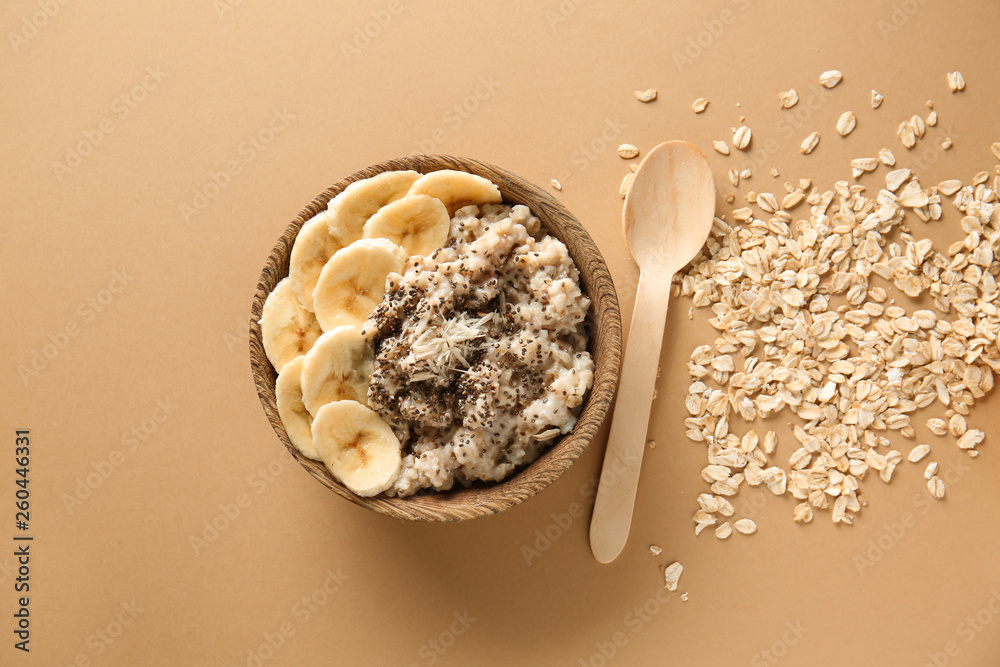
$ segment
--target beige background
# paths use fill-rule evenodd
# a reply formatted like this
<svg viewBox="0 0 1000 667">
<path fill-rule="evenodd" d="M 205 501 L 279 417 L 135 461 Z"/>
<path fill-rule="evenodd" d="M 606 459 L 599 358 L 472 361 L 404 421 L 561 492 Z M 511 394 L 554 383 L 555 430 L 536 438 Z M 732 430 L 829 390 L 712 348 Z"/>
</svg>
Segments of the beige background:
<svg viewBox="0 0 1000 667">
<path fill-rule="evenodd" d="M 809 176 L 826 185 L 848 174 L 848 160 L 890 145 L 906 165 L 922 160 L 926 183 L 995 168 L 986 146 L 999 139 L 1000 73 L 996 66 L 1000 6 L 991 2 L 802 3 L 731 0 L 693 3 L 548 1 L 520 3 L 392 0 L 274 3 L 231 0 L 135 3 L 11 0 L 0 9 L 0 142 L 0 278 L 4 289 L 2 438 L 11 451 L 16 427 L 32 431 L 32 653 L 12 650 L 12 546 L 0 546 L 0 665 L 254 665 L 465 665 L 996 665 L 1000 660 L 1000 496 L 996 396 L 977 405 L 972 422 L 990 433 L 979 461 L 970 461 L 945 439 L 934 440 L 935 455 L 952 473 L 944 503 L 929 503 L 918 468 L 904 463 L 891 486 L 865 481 L 871 504 L 854 527 L 791 523 L 792 499 L 747 494 L 735 504 L 761 526 L 753 538 L 694 537 L 691 520 L 705 454 L 682 436 L 684 363 L 693 345 L 714 338 L 701 313 L 689 321 L 684 301 L 671 311 L 651 435 L 659 444 L 646 457 L 630 544 L 614 565 L 598 566 L 588 549 L 589 484 L 599 469 L 604 441 L 596 441 L 575 466 L 545 493 L 502 515 L 455 526 L 399 523 L 335 498 L 291 461 L 268 426 L 250 379 L 245 321 L 260 267 L 287 221 L 325 186 L 372 162 L 413 152 L 431 151 L 485 159 L 541 184 L 561 178 L 561 198 L 591 232 L 613 271 L 627 322 L 636 276 L 620 236 L 618 187 L 627 167 L 613 149 L 625 140 L 645 150 L 663 140 L 684 137 L 706 150 L 745 114 L 754 132 L 754 154 L 710 157 L 722 193 L 730 166 L 753 166 L 752 188 L 778 190 L 783 179 Z M 942 120 L 919 154 L 905 154 L 892 132 L 933 98 Z M 2 462 L 0 541 L 13 544 L 13 451 Z M 680 588 L 691 600 L 661 593 L 661 568 L 675 559 L 686 565 Z M 22 382 L 17 370 L 53 340 L 65 343 L 37 374 Z M 834 66 L 845 72 L 845 81 L 824 100 L 813 90 L 819 73 Z M 833 134 L 835 119 L 849 107 L 859 113 L 858 130 L 846 141 Z M 778 110 L 774 94 L 794 85 L 803 97 L 796 115 Z M 814 129 L 824 136 L 815 155 L 800 157 L 797 144 Z M 944 72 L 962 69 L 969 90 L 950 96 Z M 933 230 L 941 242 L 958 236 L 954 215 Z M 104 136 L 78 163 L 68 152 L 98 135 Z M 659 88 L 657 102 L 642 106 L 631 91 Z M 872 86 L 887 98 L 878 112 L 867 104 Z M 695 97 L 712 99 L 705 115 L 690 112 Z M 935 147 L 945 135 L 956 142 L 947 154 Z"/>
</svg>

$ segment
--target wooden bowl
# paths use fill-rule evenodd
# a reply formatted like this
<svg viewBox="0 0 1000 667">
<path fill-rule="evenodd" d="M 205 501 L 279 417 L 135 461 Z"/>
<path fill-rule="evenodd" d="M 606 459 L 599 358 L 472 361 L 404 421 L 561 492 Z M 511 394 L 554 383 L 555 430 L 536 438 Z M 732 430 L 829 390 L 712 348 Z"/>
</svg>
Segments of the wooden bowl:
<svg viewBox="0 0 1000 667">
<path fill-rule="evenodd" d="M 524 501 L 551 484 L 579 457 L 599 428 L 609 408 L 618 380 L 622 344 L 620 312 L 612 279 L 603 258 L 587 232 L 562 204 L 538 187 L 498 167 L 472 159 L 434 155 L 417 155 L 385 161 L 361 170 L 339 181 L 314 198 L 285 229 L 270 254 L 260 276 L 250 312 L 250 353 L 252 374 L 264 410 L 279 439 L 300 464 L 314 477 L 338 495 L 354 503 L 396 518 L 426 521 L 455 521 L 491 515 Z M 288 275 L 291 248 L 299 230 L 305 222 L 326 208 L 329 201 L 351 183 L 386 171 L 408 169 L 423 173 L 444 169 L 460 170 L 483 176 L 498 185 L 505 203 L 524 204 L 538 217 L 547 231 L 565 243 L 581 275 L 583 289 L 593 302 L 587 321 L 590 351 L 595 361 L 594 384 L 586 399 L 574 430 L 559 440 L 532 463 L 500 483 L 485 483 L 443 492 L 422 493 L 404 498 L 380 496 L 365 498 L 356 496 L 334 478 L 322 463 L 305 458 L 291 443 L 277 412 L 275 393 L 276 372 L 269 362 L 263 348 L 259 323 L 264 301 L 279 281 Z"/>
</svg>

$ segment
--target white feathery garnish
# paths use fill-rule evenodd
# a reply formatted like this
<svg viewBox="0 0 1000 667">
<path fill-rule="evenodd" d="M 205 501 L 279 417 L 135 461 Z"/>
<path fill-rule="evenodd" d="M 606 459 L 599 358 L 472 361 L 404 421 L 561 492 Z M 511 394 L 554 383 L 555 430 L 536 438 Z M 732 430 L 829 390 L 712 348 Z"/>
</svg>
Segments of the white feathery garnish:
<svg viewBox="0 0 1000 667">
<path fill-rule="evenodd" d="M 489 335 L 488 325 L 492 322 L 496 314 L 492 313 L 478 317 L 472 316 L 467 313 L 459 313 L 455 318 L 445 319 L 438 316 L 420 323 L 420 331 L 416 336 L 404 364 L 410 365 L 413 370 L 409 379 L 413 382 L 445 377 L 453 371 L 464 372 L 470 365 L 467 358 L 474 349 L 471 342 Z"/>
</svg>

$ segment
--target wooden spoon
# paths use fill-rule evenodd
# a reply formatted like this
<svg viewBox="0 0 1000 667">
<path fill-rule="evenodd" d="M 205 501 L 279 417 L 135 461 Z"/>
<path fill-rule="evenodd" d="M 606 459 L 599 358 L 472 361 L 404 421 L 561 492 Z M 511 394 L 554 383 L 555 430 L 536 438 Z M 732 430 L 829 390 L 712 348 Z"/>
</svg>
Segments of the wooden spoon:
<svg viewBox="0 0 1000 667">
<path fill-rule="evenodd" d="M 608 564 L 619 555 L 625 545 L 630 528 L 649 419 L 673 275 L 691 261 L 705 243 L 712 228 L 715 208 L 715 189 L 712 173 L 704 154 L 691 144 L 681 141 L 671 141 L 656 146 L 642 162 L 625 201 L 623 212 L 624 234 L 631 254 L 641 269 L 628 343 L 623 362 L 621 378 L 590 529 L 590 542 L 596 560 Z"/>
</svg>

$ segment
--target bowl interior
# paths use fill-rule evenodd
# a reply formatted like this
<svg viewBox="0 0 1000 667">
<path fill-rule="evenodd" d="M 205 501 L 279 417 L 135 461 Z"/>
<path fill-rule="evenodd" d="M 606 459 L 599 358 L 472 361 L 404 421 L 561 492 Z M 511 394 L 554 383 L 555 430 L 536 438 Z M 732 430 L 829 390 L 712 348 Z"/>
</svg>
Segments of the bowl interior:
<svg viewBox="0 0 1000 667">
<path fill-rule="evenodd" d="M 430 521 L 454 521 L 490 515 L 515 505 L 536 494 L 554 481 L 578 458 L 599 428 L 609 408 L 617 382 L 621 357 L 621 322 L 617 298 L 609 271 L 595 244 L 580 224 L 561 203 L 539 188 L 509 172 L 484 162 L 465 158 L 433 155 L 417 155 L 385 161 L 354 173 L 328 188 L 307 205 L 287 227 L 273 248 L 259 278 L 250 313 L 250 351 L 252 375 L 265 412 L 278 437 L 296 460 L 317 479 L 335 493 L 354 503 L 396 518 Z M 278 282 L 288 275 L 291 247 L 300 228 L 306 221 L 326 208 L 328 202 L 351 183 L 386 171 L 408 169 L 423 173 L 444 169 L 454 169 L 483 176 L 498 185 L 505 203 L 524 204 L 538 217 L 547 231 L 565 243 L 580 273 L 584 291 L 593 302 L 587 321 L 590 351 L 595 361 L 594 384 L 584 404 L 573 432 L 560 439 L 535 461 L 502 482 L 442 492 L 427 492 L 404 498 L 377 497 L 363 498 L 350 492 L 332 476 L 323 464 L 302 456 L 288 438 L 276 408 L 275 383 L 277 374 L 269 362 L 263 348 L 259 321 L 265 300 Z"/>
</svg>

